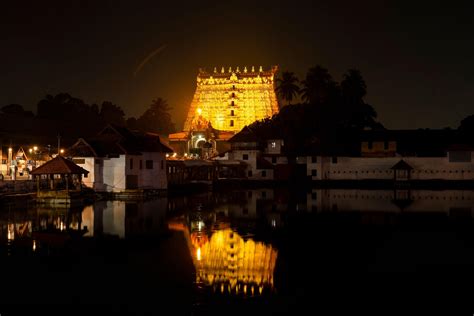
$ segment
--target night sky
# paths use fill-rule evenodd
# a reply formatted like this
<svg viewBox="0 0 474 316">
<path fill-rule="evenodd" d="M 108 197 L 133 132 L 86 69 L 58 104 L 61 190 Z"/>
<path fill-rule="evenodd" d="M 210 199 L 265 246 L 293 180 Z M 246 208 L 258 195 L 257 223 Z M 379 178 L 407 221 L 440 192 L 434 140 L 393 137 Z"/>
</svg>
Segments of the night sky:
<svg viewBox="0 0 474 316">
<path fill-rule="evenodd" d="M 36 111 L 36 103 L 47 94 L 67 92 L 91 104 L 109 100 L 121 106 L 128 116 L 139 116 L 154 98 L 164 97 L 173 108 L 173 117 L 180 130 L 194 92 L 198 68 L 258 66 L 279 65 L 280 69 L 294 71 L 301 80 L 309 67 L 319 64 L 327 68 L 336 80 L 340 81 L 344 72 L 351 67 L 360 69 L 368 85 L 367 101 L 373 105 L 379 114 L 380 121 L 388 128 L 432 128 L 457 127 L 461 119 L 474 112 L 474 10 L 465 4 L 451 1 L 442 6 L 435 1 L 423 4 L 413 1 L 388 5 L 386 1 L 361 1 L 321 3 L 290 1 L 217 1 L 213 2 L 199 1 L 95 1 L 8 1 L 0 4 L 0 66 L 0 106 L 17 103 Z M 148 55 L 163 45 L 163 49 L 152 58 L 133 76 L 137 68 Z"/>
</svg>

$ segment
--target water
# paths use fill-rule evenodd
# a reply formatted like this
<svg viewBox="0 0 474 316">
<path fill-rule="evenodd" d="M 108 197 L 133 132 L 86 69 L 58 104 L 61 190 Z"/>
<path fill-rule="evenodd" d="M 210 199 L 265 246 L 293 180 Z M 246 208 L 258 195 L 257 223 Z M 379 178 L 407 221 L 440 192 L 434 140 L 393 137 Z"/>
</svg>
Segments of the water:
<svg viewBox="0 0 474 316">
<path fill-rule="evenodd" d="M 4 290 L 0 298 L 3 307 L 13 316 L 19 311 L 16 304 L 33 304 L 37 311 L 43 309 L 50 313 L 82 314 L 100 311 L 106 314 L 159 314 L 167 310 L 177 315 L 239 314 L 300 314 L 309 310 L 313 314 L 365 311 L 404 311 L 414 303 L 424 311 L 444 306 L 473 310 L 472 289 L 474 261 L 474 191 L 449 190 L 445 191 L 333 190 L 318 190 L 257 189 L 205 193 L 156 199 L 144 202 L 100 201 L 80 209 L 61 209 L 39 208 L 26 203 L 4 206 L 0 215 L 0 265 Z"/>
</svg>

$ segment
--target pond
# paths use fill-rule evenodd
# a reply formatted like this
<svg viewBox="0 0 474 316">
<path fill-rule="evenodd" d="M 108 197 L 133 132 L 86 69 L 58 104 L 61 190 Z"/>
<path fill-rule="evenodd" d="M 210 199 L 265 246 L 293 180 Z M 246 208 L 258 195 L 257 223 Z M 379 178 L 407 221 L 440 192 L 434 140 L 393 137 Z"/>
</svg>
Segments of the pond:
<svg viewBox="0 0 474 316">
<path fill-rule="evenodd" d="M 51 313 L 80 314 L 101 311 L 106 314 L 159 314 L 167 310 L 179 315 L 235 314 L 298 314 L 310 309 L 314 314 L 329 309 L 335 313 L 344 310 L 354 311 L 383 303 L 392 309 L 414 303 L 424 306 L 424 302 L 448 303 L 455 299 L 458 307 L 471 309 L 474 260 L 474 192 L 458 190 L 435 191 L 425 190 L 351 190 L 262 188 L 170 196 L 146 201 L 102 201 L 77 209 L 61 209 L 41 208 L 24 201 L 4 206 L 0 214 L 0 264 L 3 274 L 4 292 L 1 297 L 1 305 L 10 304 L 8 312 L 14 316 L 17 304 L 33 306 Z"/>
</svg>

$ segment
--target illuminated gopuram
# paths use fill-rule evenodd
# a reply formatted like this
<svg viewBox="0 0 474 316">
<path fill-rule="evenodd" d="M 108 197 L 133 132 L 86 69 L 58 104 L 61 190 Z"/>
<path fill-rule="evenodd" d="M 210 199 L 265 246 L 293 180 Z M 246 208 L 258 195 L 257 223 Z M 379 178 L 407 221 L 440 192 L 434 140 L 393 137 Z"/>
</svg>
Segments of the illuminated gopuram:
<svg viewBox="0 0 474 316">
<path fill-rule="evenodd" d="M 183 131 L 169 136 L 170 144 L 180 156 L 185 153 L 196 153 L 203 157 L 212 153 L 221 152 L 227 148 L 219 148 L 219 142 L 225 142 L 245 126 L 262 119 L 270 117 L 278 112 L 279 108 L 275 90 L 274 81 L 277 65 L 265 70 L 261 66 L 257 69 L 253 66 L 233 69 L 229 67 L 227 72 L 223 66 L 219 71 L 215 67 L 213 73 L 200 69 L 197 78 L 197 87 L 187 115 Z"/>
</svg>

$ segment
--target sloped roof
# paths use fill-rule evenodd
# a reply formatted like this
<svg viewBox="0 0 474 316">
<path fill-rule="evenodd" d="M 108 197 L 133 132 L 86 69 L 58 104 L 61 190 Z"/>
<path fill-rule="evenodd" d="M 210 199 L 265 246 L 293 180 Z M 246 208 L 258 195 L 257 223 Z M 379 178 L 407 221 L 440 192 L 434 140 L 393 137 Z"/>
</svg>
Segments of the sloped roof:
<svg viewBox="0 0 474 316">
<path fill-rule="evenodd" d="M 242 130 L 229 139 L 229 142 L 233 143 L 240 142 L 258 142 L 259 140 L 256 134 L 247 126 L 245 126 Z"/>
<path fill-rule="evenodd" d="M 173 152 L 173 150 L 161 142 L 160 138 L 157 134 L 138 132 L 140 131 L 132 131 L 124 127 L 118 127 L 113 125 L 109 125 L 96 136 L 88 139 L 80 139 L 67 151 L 68 156 L 87 157 L 91 156 L 98 157 L 114 156 L 124 154 L 130 154 L 139 155 L 143 152 L 159 152 L 168 153 Z"/>
<path fill-rule="evenodd" d="M 398 161 L 395 165 L 391 167 L 391 169 L 396 170 L 410 170 L 414 169 L 413 167 L 408 164 L 408 163 L 403 160 Z"/>
<path fill-rule="evenodd" d="M 53 174 L 88 174 L 89 172 L 76 164 L 70 160 L 69 160 L 59 155 L 35 169 L 31 173 L 32 175 Z"/>
</svg>

